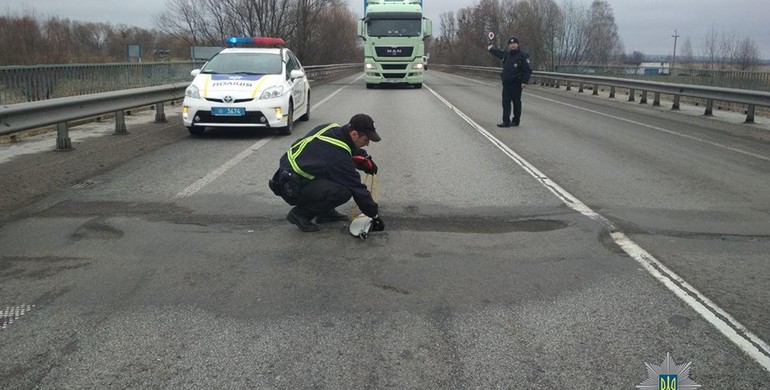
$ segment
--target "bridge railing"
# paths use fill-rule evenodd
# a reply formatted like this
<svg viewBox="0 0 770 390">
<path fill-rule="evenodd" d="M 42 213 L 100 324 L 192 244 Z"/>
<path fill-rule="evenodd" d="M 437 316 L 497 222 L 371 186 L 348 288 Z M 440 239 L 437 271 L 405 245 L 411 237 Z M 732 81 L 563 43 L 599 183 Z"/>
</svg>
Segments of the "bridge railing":
<svg viewBox="0 0 770 390">
<path fill-rule="evenodd" d="M 13 134 L 21 131 L 53 125 L 57 125 L 57 149 L 71 149 L 71 142 L 68 135 L 68 122 L 115 113 L 115 134 L 126 133 L 124 111 L 138 107 L 154 105 L 156 110 L 155 122 L 166 122 L 164 103 L 183 99 L 185 90 L 191 82 L 188 68 L 187 73 L 187 81 L 161 85 L 65 97 L 0 106 L 0 136 Z M 312 83 L 346 72 L 362 70 L 363 64 L 341 64 L 310 66 L 304 67 Z"/>
<path fill-rule="evenodd" d="M 610 87 L 609 97 L 614 99 L 616 87 L 629 90 L 629 101 L 635 101 L 637 93 L 641 94 L 639 103 L 646 104 L 648 92 L 653 94 L 653 105 L 660 105 L 661 94 L 673 96 L 672 110 L 680 110 L 680 97 L 690 97 L 706 100 L 704 115 L 712 116 L 714 101 L 736 103 L 746 106 L 746 118 L 745 123 L 754 123 L 756 107 L 770 107 L 770 92 L 763 91 L 716 87 L 640 80 L 564 73 L 544 72 L 535 71 L 532 75 L 540 84 L 557 87 L 564 85 L 569 91 L 574 84 L 579 88 L 578 92 L 583 92 L 586 85 L 591 87 L 594 95 L 598 95 L 599 86 Z M 502 69 L 498 67 L 489 67 L 458 65 L 442 65 L 434 64 L 431 68 L 452 71 L 483 73 L 489 76 L 499 75 Z"/>
</svg>

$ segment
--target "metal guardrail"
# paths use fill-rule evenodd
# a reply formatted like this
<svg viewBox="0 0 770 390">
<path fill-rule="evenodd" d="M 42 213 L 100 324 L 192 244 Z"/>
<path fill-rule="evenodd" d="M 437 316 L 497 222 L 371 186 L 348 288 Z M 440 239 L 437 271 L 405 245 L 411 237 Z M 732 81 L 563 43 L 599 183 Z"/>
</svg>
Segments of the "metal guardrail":
<svg viewBox="0 0 770 390">
<path fill-rule="evenodd" d="M 126 134 L 124 111 L 132 108 L 155 105 L 156 111 L 155 122 L 166 122 L 164 103 L 183 99 L 185 90 L 191 81 L 171 84 L 59 98 L 0 106 L 0 136 L 13 134 L 21 131 L 57 124 L 57 149 L 71 149 L 71 142 L 68 135 L 68 122 L 81 119 L 95 117 L 109 113 L 115 113 L 115 134 Z M 310 66 L 304 67 L 312 83 L 327 78 L 336 73 L 348 70 L 363 69 L 363 64 L 341 64 Z"/>
<path fill-rule="evenodd" d="M 190 71 L 196 67 L 200 67 L 202 62 L 185 61 L 179 62 L 132 63 L 91 64 L 40 65 L 30 66 L 10 66 L 0 67 L 0 104 L 6 105 L 65 97 L 170 84 L 190 80 Z"/>
<path fill-rule="evenodd" d="M 704 85 L 714 87 L 732 88 L 765 91 L 770 91 L 770 72 L 760 72 L 740 70 L 712 69 L 707 69 L 677 66 L 673 68 L 667 66 L 652 66 L 648 63 L 644 65 L 604 66 L 594 65 L 557 65 L 554 72 L 561 73 L 577 74 L 604 77 L 614 77 L 626 79 L 635 79 L 692 85 Z"/>
<path fill-rule="evenodd" d="M 770 92 L 694 85 L 680 84 L 596 76 L 535 71 L 532 75 L 543 84 L 558 86 L 562 83 L 566 84 L 568 91 L 575 82 L 579 87 L 579 92 L 582 92 L 585 84 L 593 86 L 593 94 L 598 95 L 599 86 L 610 86 L 610 98 L 615 98 L 615 88 L 629 89 L 629 101 L 635 101 L 636 91 L 641 91 L 641 103 L 647 103 L 647 92 L 654 93 L 653 105 L 660 105 L 660 94 L 673 95 L 672 109 L 677 111 L 680 107 L 680 97 L 684 96 L 698 98 L 706 100 L 705 115 L 709 116 L 713 114 L 713 101 L 721 101 L 747 105 L 747 115 L 745 123 L 754 123 L 755 112 L 756 106 L 770 107 Z M 459 65 L 442 65 L 434 64 L 433 67 L 449 70 L 453 70 L 483 72 L 498 75 L 502 68 Z"/>
</svg>

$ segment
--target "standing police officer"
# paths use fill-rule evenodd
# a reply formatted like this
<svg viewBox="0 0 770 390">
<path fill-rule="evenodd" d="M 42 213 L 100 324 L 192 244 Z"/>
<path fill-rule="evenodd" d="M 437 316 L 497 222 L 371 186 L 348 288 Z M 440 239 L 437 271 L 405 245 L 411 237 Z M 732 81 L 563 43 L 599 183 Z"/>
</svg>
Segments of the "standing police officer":
<svg viewBox="0 0 770 390">
<path fill-rule="evenodd" d="M 528 54 L 520 50 L 519 45 L 519 40 L 516 36 L 508 39 L 508 46 L 509 50 L 506 52 L 494 47 L 491 43 L 488 47 L 489 52 L 502 60 L 503 66 L 501 76 L 503 87 L 502 94 L 503 122 L 496 125 L 499 127 L 519 126 L 520 122 L 522 107 L 521 98 L 523 89 L 528 83 L 532 72 Z M 511 110 L 511 103 L 513 103 L 513 119 L 510 118 Z"/>
<path fill-rule="evenodd" d="M 362 212 L 372 219 L 372 231 L 384 231 L 384 223 L 378 213 L 378 207 L 356 169 L 361 170 L 369 174 L 376 174 L 378 169 L 363 147 L 382 139 L 375 130 L 373 119 L 367 114 L 355 114 L 346 125 L 327 124 L 316 127 L 303 138 L 295 142 L 280 159 L 279 168 L 268 183 L 272 191 L 294 207 L 287 215 L 286 219 L 304 232 L 311 232 L 320 230 L 316 223 L 322 223 L 347 220 L 347 216 L 336 211 L 336 207 L 345 203 L 352 197 Z"/>
</svg>

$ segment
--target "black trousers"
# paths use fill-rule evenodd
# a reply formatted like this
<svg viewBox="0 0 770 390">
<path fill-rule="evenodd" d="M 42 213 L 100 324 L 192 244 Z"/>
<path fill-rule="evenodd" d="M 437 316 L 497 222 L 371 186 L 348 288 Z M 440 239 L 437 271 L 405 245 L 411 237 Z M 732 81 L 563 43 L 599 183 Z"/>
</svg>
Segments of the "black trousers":
<svg viewBox="0 0 770 390">
<path fill-rule="evenodd" d="M 503 123 L 510 123 L 519 124 L 521 116 L 522 106 L 521 98 L 522 96 L 522 89 L 520 81 L 515 83 L 509 84 L 503 83 L 502 93 Z M 511 121 L 511 105 L 513 105 L 513 118 Z"/>
<path fill-rule="evenodd" d="M 352 192 L 346 187 L 342 186 L 327 179 L 320 178 L 316 178 L 303 186 L 295 202 L 295 212 L 307 218 L 312 218 L 316 216 L 329 211 L 347 202 L 352 196 Z"/>
</svg>

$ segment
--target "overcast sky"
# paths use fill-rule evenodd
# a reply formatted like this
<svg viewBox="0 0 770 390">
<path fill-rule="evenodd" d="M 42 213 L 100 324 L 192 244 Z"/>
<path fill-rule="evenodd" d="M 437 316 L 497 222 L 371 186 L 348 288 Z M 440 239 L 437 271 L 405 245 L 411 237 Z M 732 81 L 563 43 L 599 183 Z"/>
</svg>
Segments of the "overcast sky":
<svg viewBox="0 0 770 390">
<path fill-rule="evenodd" d="M 688 36 L 691 40 L 694 54 L 699 55 L 707 32 L 714 26 L 719 32 L 725 31 L 733 34 L 739 39 L 749 36 L 753 39 L 765 60 L 770 58 L 770 0 L 609 0 L 615 16 L 619 32 L 627 53 L 639 51 L 645 54 L 671 55 L 674 44 L 674 30 L 678 30 L 677 52 L 681 53 L 681 45 Z M 7 15 L 32 12 L 41 19 L 50 16 L 59 16 L 81 21 L 104 22 L 149 28 L 153 28 L 153 17 L 165 11 L 166 0 L 133 0 L 129 1 L 101 0 L 0 0 L 0 14 Z M 437 35 L 440 25 L 438 20 L 441 13 L 474 5 L 478 0 L 424 0 L 426 16 L 434 21 L 434 31 Z M 363 9 L 363 0 L 347 0 L 355 14 L 361 16 Z M 526 36 L 521 38 L 526 50 Z M 583 0 L 587 5 L 592 0 Z"/>
</svg>

